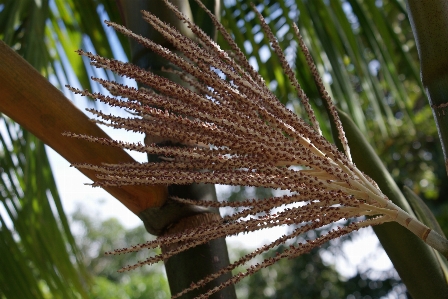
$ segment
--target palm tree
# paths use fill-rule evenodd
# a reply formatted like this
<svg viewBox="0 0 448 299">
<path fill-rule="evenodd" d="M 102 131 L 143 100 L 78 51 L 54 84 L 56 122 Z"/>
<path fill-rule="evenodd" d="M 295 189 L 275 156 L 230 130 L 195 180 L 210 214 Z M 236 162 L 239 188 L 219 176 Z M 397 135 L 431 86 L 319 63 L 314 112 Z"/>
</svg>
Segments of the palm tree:
<svg viewBox="0 0 448 299">
<path fill-rule="evenodd" d="M 281 38 L 280 42 L 284 49 L 290 47 L 293 64 L 306 90 L 312 90 L 312 77 L 299 67 L 305 59 L 297 55 L 290 37 L 281 33 L 287 31 L 289 18 L 281 17 L 287 13 L 300 11 L 299 25 L 313 53 L 323 53 L 314 57 L 323 72 L 332 78 L 331 90 L 338 100 L 338 105 L 349 114 L 364 134 L 370 137 L 377 150 L 387 157 L 388 143 L 405 130 L 407 137 L 416 134 L 415 110 L 411 109 L 421 99 L 417 92 L 409 98 L 404 91 L 420 86 L 414 61 L 415 49 L 406 50 L 403 46 L 409 38 L 409 31 L 396 32 L 397 21 L 405 24 L 405 8 L 398 2 L 391 1 L 378 7 L 370 3 L 359 4 L 358 1 L 336 2 L 313 1 L 306 4 L 301 1 L 294 1 L 296 7 L 288 7 L 286 1 L 271 1 L 262 6 L 264 15 L 270 15 L 269 22 Z M 5 118 L 7 133 L 2 133 L 5 148 L 12 149 L 3 153 L 9 162 L 1 166 L 9 176 L 3 182 L 9 200 L 5 207 L 13 221 L 17 236 L 5 229 L 9 224 L 2 217 L 2 232 L 8 235 L 9 243 L 3 243 L 1 248 L 5 255 L 12 248 L 16 248 L 16 252 L 10 253 L 16 263 L 22 263 L 20 274 L 28 279 L 30 294 L 43 294 L 32 274 L 23 275 L 28 268 L 24 261 L 31 261 L 49 287 L 52 293 L 63 292 L 61 296 L 68 297 L 72 293 L 57 287 L 69 283 L 81 294 L 85 293 L 83 289 L 86 276 L 79 277 L 75 269 L 67 270 L 71 266 L 68 253 L 63 260 L 59 257 L 47 258 L 48 264 L 39 263 L 43 256 L 64 252 L 62 239 L 72 240 L 65 217 L 60 208 L 57 216 L 53 214 L 46 195 L 51 192 L 56 207 L 60 207 L 43 149 L 43 145 L 25 133 L 12 134 L 13 130 L 24 131 Z M 102 47 L 107 41 L 102 27 L 95 12 L 96 2 L 87 1 L 76 11 L 77 2 L 55 1 L 54 6 L 44 3 L 39 7 L 32 3 L 19 5 L 12 1 L 4 4 L 1 11 L 2 39 L 18 49 L 36 69 L 46 74 L 55 74 L 58 67 L 57 60 L 48 49 L 54 44 L 55 36 L 63 37 L 65 33 L 58 29 L 63 28 L 72 35 L 71 41 L 81 41 L 80 32 L 100 37 L 91 41 L 99 54 L 108 57 L 113 56 L 110 47 Z M 285 83 L 277 60 L 268 47 L 259 47 L 260 31 L 247 5 L 242 0 L 224 5 L 225 15 L 222 22 L 233 32 L 236 40 L 245 45 L 246 54 L 258 62 L 261 74 L 276 91 L 280 98 L 288 99 L 292 88 Z M 111 188 L 110 192 L 127 204 L 128 208 L 137 213 L 147 208 L 129 200 L 129 193 L 135 196 L 152 194 L 152 205 L 162 201 L 165 193 L 163 189 L 152 190 L 116 189 Z M 400 274 L 410 287 L 415 286 L 414 297 L 436 290 L 440 280 L 427 279 L 420 273 L 417 277 L 406 268 Z M 81 46 L 61 43 L 59 55 L 67 53 L 83 86 L 90 86 L 86 77 L 90 69 L 70 53 Z M 56 98 L 61 96 L 42 85 L 32 86 L 33 81 L 29 81 L 18 89 L 27 90 L 29 98 L 41 96 L 42 100 L 51 94 Z M 399 247 L 396 240 L 389 241 L 405 234 L 392 227 L 383 229 L 383 246 L 394 249 Z M 31 117 L 36 112 L 31 105 L 10 105 L 18 117 Z M 60 112 L 54 103 L 49 102 L 46 111 L 51 117 L 45 120 L 47 124 L 53 121 L 60 121 Z M 42 125 L 40 138 L 51 144 L 51 139 L 60 139 L 58 131 L 50 134 L 49 128 Z M 423 260 L 421 267 L 413 264 L 409 268 L 425 271 L 437 269 L 437 263 L 429 257 L 430 262 Z M 11 289 L 2 290 L 7 296 L 27 291 L 20 284 L 9 284 Z M 400 261 L 401 251 L 395 251 L 397 270 L 416 254 L 411 252 Z M 118 19 L 118 10 L 105 1 L 102 5 L 112 20 Z M 44 31 L 46 23 L 51 33 L 48 37 L 47 48 L 35 38 Z M 89 148 L 82 143 L 83 150 L 92 153 L 90 163 L 100 162 L 98 149 Z M 421 246 L 410 238 L 401 243 L 402 247 L 417 248 Z M 121 152 L 107 153 L 111 160 L 128 159 Z M 42 209 L 40 218 L 34 216 L 33 202 L 39 202 Z M 399 80 L 402 71 L 413 81 L 409 84 Z M 48 235 L 61 236 L 60 241 L 51 239 L 51 250 L 48 249 Z M 21 99 L 3 88 L 2 95 L 8 95 L 10 99 Z M 80 116 L 72 121 L 78 126 L 87 121 Z M 36 130 L 36 121 L 23 125 L 30 130 Z M 314 90 L 314 106 L 319 107 L 318 93 Z M 1 275 L 2 286 L 13 277 Z M 19 68 L 20 62 L 8 54 L 14 66 Z M 63 16 L 72 15 L 70 19 L 63 18 L 57 21 L 57 10 Z M 376 72 L 369 69 L 377 63 L 383 67 Z M 31 139 L 26 143 L 16 136 L 22 135 Z M 380 178 L 384 178 L 384 169 L 377 170 Z M 359 89 L 359 94 L 352 93 L 353 84 Z M 436 271 L 427 276 L 440 277 L 440 272 Z M 44 248 L 39 254 L 29 248 Z M 399 112 L 404 115 L 398 120 L 393 115 Z M 58 227 L 57 217 L 61 220 L 63 230 Z M 19 26 L 11 16 L 19 16 Z M 21 159 L 20 152 L 28 153 L 25 159 Z M 42 171 L 41 175 L 23 171 Z M 90 15 L 79 14 L 75 11 L 90 12 Z M 67 148 L 66 143 L 60 150 L 62 154 Z M 83 161 L 87 163 L 86 154 L 82 152 Z M 71 240 L 72 250 L 76 254 L 76 248 Z M 321 119 L 327 118 L 323 113 L 317 116 Z M 1 74 L 6 74 L 11 70 L 3 69 Z M 66 270 L 51 271 L 49 267 Z M 427 288 L 416 287 L 419 282 Z M 394 105 L 390 104 L 391 96 L 395 101 Z M 3 46 L 2 55 L 8 53 Z M 405 279 L 406 273 L 411 273 L 409 278 Z M 41 223 L 52 223 L 42 227 Z M 25 220 L 34 221 L 28 224 Z"/>
</svg>

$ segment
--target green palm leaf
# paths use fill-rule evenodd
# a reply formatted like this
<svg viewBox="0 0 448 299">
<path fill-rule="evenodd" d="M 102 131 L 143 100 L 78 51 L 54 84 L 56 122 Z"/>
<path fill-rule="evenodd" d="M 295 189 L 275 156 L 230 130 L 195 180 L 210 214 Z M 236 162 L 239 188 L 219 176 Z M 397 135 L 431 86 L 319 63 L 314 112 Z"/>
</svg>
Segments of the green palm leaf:
<svg viewBox="0 0 448 299">
<path fill-rule="evenodd" d="M 1 262 L 2 271 L 0 275 L 0 297 L 13 298 L 47 298 L 50 294 L 55 298 L 86 298 L 89 281 L 89 277 L 81 261 L 81 255 L 72 236 L 55 184 L 43 143 L 6 117 L 2 115 L 0 119 L 0 140 L 2 144 L 0 155 L 0 168 L 2 172 L 0 183 L 1 197 L 0 230 L 1 238 L 0 253 L 2 257 Z M 13 48 L 44 76 L 51 79 L 60 87 L 68 83 L 92 89 L 89 76 L 95 72 L 89 64 L 85 64 L 74 51 L 82 47 L 109 57 L 113 57 L 111 42 L 101 19 L 107 14 L 110 19 L 119 20 L 119 12 L 114 2 L 87 0 L 81 1 L 34 1 L 30 0 L 18 1 L 0 1 L 0 38 Z M 124 46 L 127 42 L 124 38 L 118 37 Z"/>
<path fill-rule="evenodd" d="M 407 80 L 420 87 L 415 47 L 408 47 L 406 42 L 412 39 L 409 24 L 406 20 L 397 23 L 397 16 L 403 17 L 403 6 L 398 2 L 387 2 L 378 8 L 373 1 L 364 2 L 358 1 L 296 1 L 264 1 L 259 6 L 280 42 L 281 47 L 290 54 L 290 62 L 295 68 L 297 76 L 317 107 L 322 106 L 312 78 L 307 70 L 304 58 L 297 50 L 297 45 L 290 31 L 292 21 L 297 22 L 321 73 L 326 74 L 329 89 L 339 106 L 351 116 L 359 128 L 366 134 L 380 151 L 385 143 L 401 133 L 405 126 L 407 133 L 415 134 L 412 108 L 415 104 L 410 100 L 416 96 L 409 95 L 409 88 L 401 79 L 404 73 Z M 275 90 L 278 96 L 286 102 L 292 100 L 293 90 L 282 77 L 282 72 L 277 59 L 271 49 L 266 47 L 260 52 L 260 45 L 266 44 L 261 29 L 245 1 L 228 2 L 225 6 L 225 25 L 234 35 L 239 44 L 253 45 L 245 48 L 245 54 L 260 66 L 260 73 Z M 398 122 L 395 116 L 397 110 L 404 114 Z M 401 25 L 401 32 L 397 32 L 397 25 Z M 372 69 L 374 65 L 381 67 L 377 70 Z M 320 118 L 326 117 L 321 114 Z"/>
<path fill-rule="evenodd" d="M 1 292 L 8 298 L 44 298 L 46 289 L 57 298 L 76 298 L 75 293 L 85 297 L 87 275 L 81 262 L 81 256 L 77 249 L 60 202 L 43 143 L 8 119 L 4 117 L 1 121 L 2 133 L 0 139 L 3 150 L 0 154 L 0 167 L 3 171 L 1 180 L 2 192 L 2 206 L 5 213 L 0 214 L 0 232 L 2 236 L 0 251 L 2 258 L 3 269 L 12 269 L 12 272 L 3 270 L 0 275 Z"/>
</svg>

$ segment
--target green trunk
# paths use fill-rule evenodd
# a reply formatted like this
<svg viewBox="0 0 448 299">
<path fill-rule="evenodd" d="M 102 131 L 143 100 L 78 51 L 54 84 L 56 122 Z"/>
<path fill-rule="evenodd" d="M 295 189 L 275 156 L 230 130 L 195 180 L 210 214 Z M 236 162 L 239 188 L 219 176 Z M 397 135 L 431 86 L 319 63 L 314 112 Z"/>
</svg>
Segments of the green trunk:
<svg viewBox="0 0 448 299">
<path fill-rule="evenodd" d="M 229 261 L 225 239 L 221 238 L 178 254 L 165 261 L 165 265 L 171 292 L 173 295 L 188 287 L 193 283 L 215 272 L 228 265 Z M 219 211 L 187 207 L 167 202 L 163 207 L 150 208 L 139 215 L 150 233 L 161 235 L 177 232 L 206 223 L 210 219 L 219 219 Z M 168 48 L 172 47 L 165 42 L 161 35 L 146 23 L 141 17 L 140 10 L 146 10 L 152 12 L 162 20 L 172 25 L 185 35 L 192 36 L 191 31 L 165 6 L 161 0 L 153 1 L 129 1 L 121 0 L 119 3 L 121 11 L 127 27 L 134 32 L 150 39 Z M 132 62 L 159 75 L 167 77 L 167 74 L 161 71 L 162 67 L 170 68 L 164 60 L 139 44 L 131 41 Z M 177 185 L 169 186 L 169 196 L 174 196 L 199 200 L 217 200 L 214 185 L 198 185 L 181 186 Z M 182 298 L 192 298 L 218 285 L 231 277 L 229 273 L 202 288 L 181 297 Z M 214 29 L 206 19 L 202 20 L 203 12 L 196 9 L 194 13 L 196 23 L 203 28 L 207 28 L 209 34 L 214 34 Z M 210 298 L 236 298 L 234 287 L 231 286 L 215 294 Z M 173 2 L 185 15 L 192 17 L 191 9 L 188 1 L 178 0 Z M 154 139 L 150 136 L 146 136 L 145 143 L 164 142 Z M 207 4 L 214 10 L 215 0 L 209 0 Z M 151 161 L 157 157 L 149 157 Z"/>
<path fill-rule="evenodd" d="M 438 0 L 428 0 L 424 1 L 412 0 L 407 0 L 407 8 L 419 55 L 421 67 L 421 78 L 428 97 L 429 103 L 432 109 L 442 145 L 445 162 L 445 166 L 448 173 L 448 66 L 448 1 Z"/>
</svg>

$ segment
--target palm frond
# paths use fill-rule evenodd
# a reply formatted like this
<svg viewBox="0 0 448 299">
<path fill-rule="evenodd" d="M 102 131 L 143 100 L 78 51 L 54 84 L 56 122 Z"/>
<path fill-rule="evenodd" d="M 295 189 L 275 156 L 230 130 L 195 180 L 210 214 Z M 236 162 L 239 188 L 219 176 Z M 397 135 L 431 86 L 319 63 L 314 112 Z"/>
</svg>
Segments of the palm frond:
<svg viewBox="0 0 448 299">
<path fill-rule="evenodd" d="M 280 1 L 254 1 L 262 12 L 279 41 L 281 47 L 289 54 L 288 59 L 294 68 L 302 86 L 307 90 L 315 108 L 321 107 L 322 103 L 311 76 L 307 70 L 304 56 L 299 53 L 291 31 L 293 22 L 297 22 L 306 43 L 309 47 L 319 70 L 324 75 L 327 87 L 339 106 L 352 117 L 356 124 L 376 146 L 379 150 L 383 149 L 388 140 L 402 133 L 403 128 L 409 134 L 416 134 L 413 119 L 413 109 L 415 96 L 410 95 L 409 82 L 421 87 L 416 60 L 416 50 L 412 43 L 412 35 L 401 3 L 397 1 L 384 1 L 382 5 L 376 7 L 375 2 L 345 1 L 292 1 L 282 0 Z M 225 1 L 223 23 L 234 36 L 238 44 L 246 45 L 243 50 L 250 61 L 256 62 L 260 66 L 260 73 L 275 91 L 277 96 L 285 103 L 295 103 L 292 88 L 284 78 L 277 59 L 270 48 L 262 45 L 266 45 L 266 40 L 262 32 L 261 27 L 246 3 L 242 1 Z M 320 121 L 326 118 L 321 108 L 317 116 Z M 397 111 L 404 113 L 398 121 L 395 115 Z M 330 136 L 329 132 L 323 128 L 325 136 Z M 400 80 L 404 75 L 408 82 Z"/>
<path fill-rule="evenodd" d="M 45 298 L 48 292 L 59 298 L 72 298 L 87 297 L 88 276 L 80 260 L 80 256 L 73 238 L 57 191 L 43 143 L 1 114 L 0 135 L 3 150 L 0 152 L 2 173 L 0 184 L 2 213 L 0 215 L 2 242 L 0 248 L 2 255 L 2 269 L 11 269 L 11 271 L 2 271 L 0 278 L 0 293 L 9 298 Z M 13 48 L 43 75 L 60 87 L 68 83 L 96 89 L 90 83 L 88 77 L 95 73 L 89 64 L 85 64 L 74 51 L 82 46 L 107 55 L 113 55 L 110 36 L 104 27 L 101 19 L 108 18 L 119 20 L 119 13 L 114 2 L 86 0 L 82 1 L 26 1 L 3 1 L 0 5 L 0 38 Z M 122 45 L 126 45 L 127 39 L 119 37 Z"/>
<path fill-rule="evenodd" d="M 2 240 L 0 247 L 4 268 L 12 271 L 1 271 L 0 278 L 1 290 L 7 298 L 45 298 L 45 293 L 49 292 L 59 298 L 75 298 L 79 296 L 86 297 L 86 292 L 88 276 L 80 260 L 80 255 L 70 231 L 69 226 L 60 201 L 43 143 L 31 134 L 21 129 L 18 125 L 6 118 L 2 118 L 0 125 L 2 132 L 0 139 L 3 149 L 1 153 L 0 166 L 2 170 L 1 182 L 2 212 L 0 217 Z"/>
</svg>

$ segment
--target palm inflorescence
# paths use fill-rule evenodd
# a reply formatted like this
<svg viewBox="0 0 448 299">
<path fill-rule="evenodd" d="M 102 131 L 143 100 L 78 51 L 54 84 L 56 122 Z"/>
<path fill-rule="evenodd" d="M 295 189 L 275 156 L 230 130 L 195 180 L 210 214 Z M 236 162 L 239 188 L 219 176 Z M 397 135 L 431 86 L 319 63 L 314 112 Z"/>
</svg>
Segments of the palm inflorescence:
<svg viewBox="0 0 448 299">
<path fill-rule="evenodd" d="M 282 63 L 285 74 L 295 88 L 308 114 L 309 124 L 281 104 L 247 60 L 229 34 L 212 14 L 208 12 L 214 23 L 232 49 L 231 53 L 224 51 L 174 6 L 166 1 L 171 10 L 188 25 L 196 36 L 194 40 L 184 36 L 149 12 L 143 12 L 144 19 L 160 32 L 180 53 L 174 52 L 130 31 L 123 26 L 110 22 L 106 23 L 170 61 L 173 67 L 165 71 L 173 73 L 183 81 L 182 85 L 131 64 L 105 58 L 82 51 L 78 53 L 89 58 L 93 66 L 108 69 L 120 75 L 134 79 L 146 87 L 137 89 L 108 80 L 92 78 L 110 91 L 110 96 L 69 87 L 74 92 L 132 112 L 131 117 L 109 115 L 95 109 L 88 109 L 98 117 L 96 121 L 117 128 L 148 134 L 170 142 L 158 144 L 130 143 L 71 133 L 65 135 L 126 149 L 156 155 L 160 158 L 158 162 L 105 165 L 76 164 L 75 167 L 96 170 L 98 179 L 93 186 L 107 186 L 204 183 L 264 187 L 289 191 L 286 195 L 259 200 L 249 199 L 239 202 L 219 202 L 199 201 L 176 197 L 170 199 L 181 203 L 213 207 L 236 207 L 234 214 L 217 219 L 201 226 L 171 235 L 166 235 L 150 242 L 111 252 L 117 254 L 164 246 L 169 249 L 135 265 L 124 267 L 123 271 L 164 260 L 180 252 L 214 239 L 279 226 L 294 226 L 290 233 L 242 257 L 224 269 L 194 284 L 173 298 L 204 285 L 214 279 L 245 264 L 259 255 L 311 230 L 333 226 L 316 239 L 297 244 L 291 244 L 280 254 L 248 267 L 246 271 L 235 275 L 228 281 L 202 295 L 204 298 L 281 259 L 298 256 L 330 240 L 364 227 L 394 220 L 407 227 L 433 246 L 442 246 L 437 234 L 413 218 L 387 199 L 373 180 L 359 170 L 352 161 L 341 123 L 297 27 L 293 29 L 322 95 L 336 124 L 345 153 L 341 152 L 323 136 L 310 104 L 269 27 L 258 12 L 258 17 L 267 37 Z"/>
</svg>

